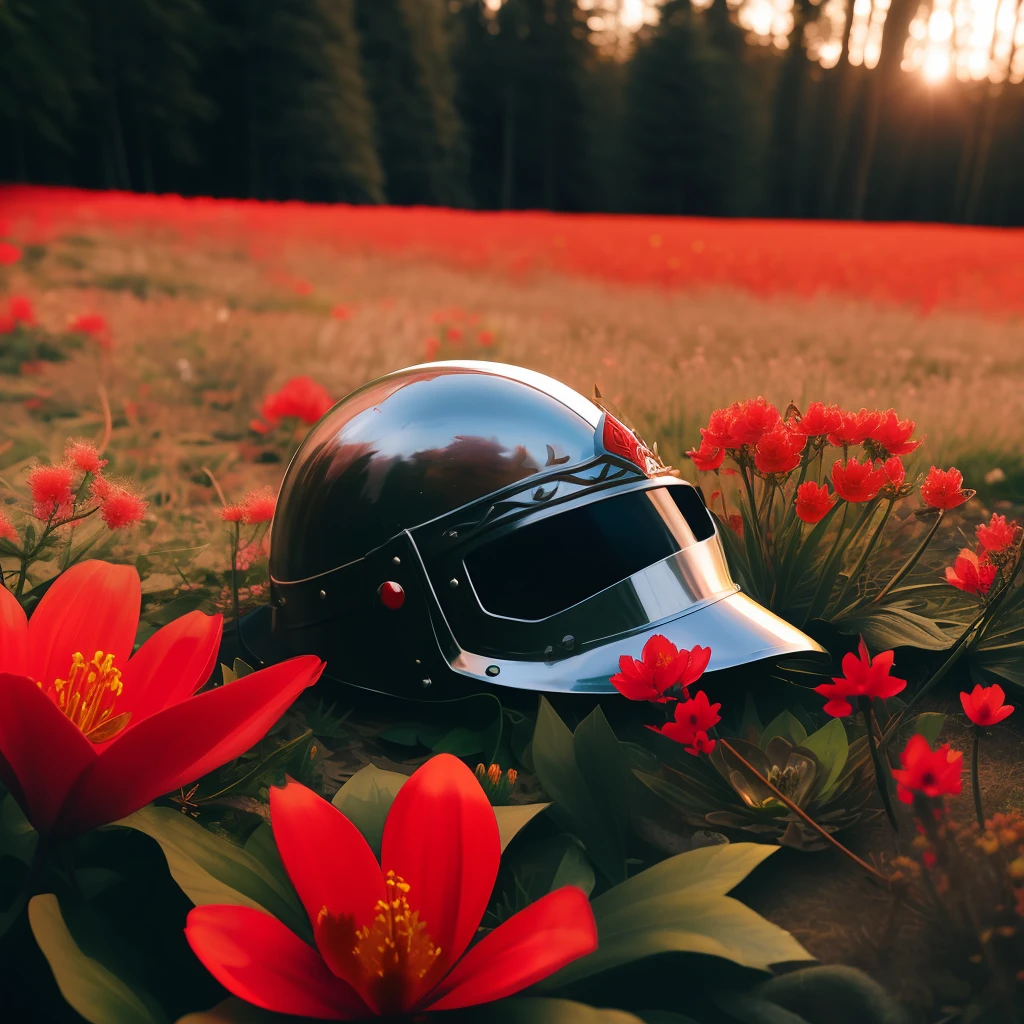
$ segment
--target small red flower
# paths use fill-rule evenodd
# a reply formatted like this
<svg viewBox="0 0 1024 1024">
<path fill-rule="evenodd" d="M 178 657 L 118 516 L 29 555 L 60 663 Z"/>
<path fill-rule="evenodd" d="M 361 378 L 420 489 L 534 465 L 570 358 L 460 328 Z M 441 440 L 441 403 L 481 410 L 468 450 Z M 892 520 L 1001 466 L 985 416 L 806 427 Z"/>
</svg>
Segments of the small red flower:
<svg viewBox="0 0 1024 1024">
<path fill-rule="evenodd" d="M 103 349 L 110 349 L 112 341 L 109 325 L 105 317 L 97 313 L 85 313 L 77 316 L 69 323 L 68 330 L 73 333 L 83 334 L 93 338 Z"/>
<path fill-rule="evenodd" d="M 332 318 L 342 320 L 348 320 L 351 316 L 351 311 L 350 307 L 344 304 L 337 304 L 332 308 L 331 313 Z"/>
<path fill-rule="evenodd" d="M 985 558 L 979 559 L 978 555 L 969 548 L 965 548 L 957 555 L 954 565 L 945 569 L 945 580 L 952 586 L 967 593 L 978 595 L 987 594 L 998 574 L 998 568 Z"/>
<path fill-rule="evenodd" d="M 858 412 L 842 412 L 840 424 L 829 436 L 829 443 L 836 447 L 860 445 L 875 431 L 881 421 L 883 413 L 863 408 Z"/>
<path fill-rule="evenodd" d="M 826 713 L 835 717 L 843 717 L 852 713 L 851 697 L 865 697 L 873 699 L 887 699 L 901 692 L 907 685 L 906 680 L 889 675 L 894 661 L 894 650 L 878 653 L 874 658 L 870 657 L 865 643 L 862 637 L 858 645 L 858 654 L 847 653 L 842 661 L 843 676 L 833 678 L 833 682 L 815 686 L 815 691 L 828 699 L 824 707 Z"/>
<path fill-rule="evenodd" d="M 837 498 L 829 492 L 827 485 L 819 485 L 813 481 L 808 481 L 797 487 L 795 506 L 796 515 L 804 522 L 812 524 L 819 522 L 830 510 L 836 503 Z"/>
<path fill-rule="evenodd" d="M 185 937 L 203 965 L 234 995 L 268 1011 L 327 1020 L 414 1019 L 423 1012 L 465 1009 L 516 994 L 598 947 L 596 924 L 586 895 L 574 886 L 561 886 L 514 914 L 472 945 L 491 896 L 500 864 L 501 842 L 494 812 L 474 773 L 453 755 L 441 753 L 427 761 L 400 787 L 384 823 L 379 859 L 347 816 L 309 789 L 293 781 L 270 792 L 271 827 L 282 863 L 309 917 L 315 945 L 307 943 L 267 912 L 247 905 L 202 905 L 189 912 Z"/>
<path fill-rule="evenodd" d="M 287 418 L 295 418 L 306 424 L 316 423 L 332 406 L 334 402 L 326 390 L 307 376 L 291 378 L 279 391 L 265 397 L 261 410 L 263 417 L 273 425 Z"/>
<path fill-rule="evenodd" d="M 781 424 L 763 435 L 757 443 L 754 458 L 756 468 L 763 474 L 782 474 L 789 473 L 799 465 L 807 439 L 801 434 L 793 432 Z"/>
<path fill-rule="evenodd" d="M 993 512 L 988 524 L 979 524 L 976 528 L 976 536 L 983 551 L 994 553 L 1002 552 L 1015 543 L 1020 527 L 1016 522 L 1007 522 L 1005 515 L 998 515 Z"/>
<path fill-rule="evenodd" d="M 100 517 L 110 530 L 125 529 L 142 521 L 148 508 L 148 503 L 126 487 L 104 481 L 104 486 L 92 490 L 100 501 Z"/>
<path fill-rule="evenodd" d="M 440 342 L 436 336 L 431 336 L 425 339 L 424 348 L 425 357 L 427 361 L 431 361 L 435 360 L 440 350 Z"/>
<path fill-rule="evenodd" d="M 22 252 L 20 248 L 8 242 L 0 242 L 0 266 L 5 266 L 12 265 L 21 259 Z"/>
<path fill-rule="evenodd" d="M 698 757 L 702 753 L 710 754 L 713 750 L 717 741 L 709 738 L 706 732 L 698 731 L 689 745 L 684 746 L 684 751 Z"/>
<path fill-rule="evenodd" d="M 781 417 L 777 408 L 761 396 L 749 399 L 735 407 L 732 428 L 733 435 L 740 445 L 756 445 L 768 433 L 776 428 L 781 423 Z"/>
<path fill-rule="evenodd" d="M 709 663 L 711 652 L 710 648 L 695 647 L 689 651 L 681 651 L 663 635 L 657 634 L 649 638 L 642 649 L 640 661 L 624 654 L 619 661 L 620 672 L 609 678 L 612 685 L 628 699 L 664 702 L 670 699 L 664 695 L 668 689 L 678 684 L 685 689 L 700 678 Z"/>
<path fill-rule="evenodd" d="M 718 469 L 723 463 L 726 453 L 725 449 L 711 445 L 706 439 L 702 439 L 699 449 L 691 449 L 685 453 L 693 462 L 696 469 L 701 472 L 709 472 Z"/>
<path fill-rule="evenodd" d="M 15 544 L 19 544 L 19 537 L 17 531 L 4 511 L 0 510 L 0 538 Z"/>
<path fill-rule="evenodd" d="M 245 515 L 245 511 L 244 507 L 241 503 L 224 505 L 220 510 L 220 515 L 221 519 L 227 522 L 235 522 L 239 523 L 243 522 Z"/>
<path fill-rule="evenodd" d="M 32 326 L 36 324 L 36 318 L 33 304 L 27 296 L 15 295 L 9 299 L 8 311 L 10 316 L 16 324 L 21 324 L 25 326 Z"/>
<path fill-rule="evenodd" d="M 914 794 L 918 793 L 930 798 L 959 794 L 961 790 L 961 781 L 963 756 L 961 752 L 951 750 L 948 743 L 933 751 L 923 735 L 914 734 L 899 757 L 904 768 L 893 770 L 892 774 L 897 783 L 897 796 L 903 802 L 909 804 L 913 802 Z"/>
<path fill-rule="evenodd" d="M 248 525 L 254 525 L 259 523 L 268 522 L 273 518 L 276 506 L 276 496 L 270 487 L 259 488 L 246 494 L 241 504 L 243 512 L 242 522 Z"/>
<path fill-rule="evenodd" d="M 96 446 L 91 442 L 80 440 L 68 440 L 65 450 L 65 458 L 84 473 L 98 475 L 107 464 L 107 460 L 101 459 Z"/>
<path fill-rule="evenodd" d="M 933 466 L 921 487 L 921 496 L 926 504 L 935 508 L 948 510 L 958 506 L 971 498 L 974 492 L 962 488 L 963 478 L 961 472 L 954 467 L 944 471 Z"/>
<path fill-rule="evenodd" d="M 837 405 L 826 405 L 821 402 L 811 402 L 802 416 L 798 419 L 794 417 L 788 422 L 791 429 L 807 437 L 820 437 L 833 433 L 841 427 L 843 413 Z"/>
<path fill-rule="evenodd" d="M 919 447 L 923 440 L 913 440 L 912 435 L 915 428 L 915 422 L 909 419 L 903 420 L 899 419 L 894 409 L 890 408 L 882 415 L 879 423 L 870 433 L 870 439 L 885 449 L 890 456 L 907 455 Z"/>
<path fill-rule="evenodd" d="M 850 458 L 844 463 L 838 460 L 834 463 L 831 475 L 836 494 L 846 500 L 852 502 L 863 502 L 873 500 L 887 482 L 888 478 L 880 463 L 875 465 L 869 458 L 862 464 L 855 458 Z"/>
<path fill-rule="evenodd" d="M 446 336 L 448 340 L 454 343 L 457 343 L 461 341 L 463 337 L 463 331 L 461 328 L 454 326 L 448 326 L 446 329 Z"/>
<path fill-rule="evenodd" d="M 268 434 L 272 429 L 271 425 L 257 418 L 252 418 L 249 423 L 249 429 L 255 433 L 262 435 Z"/>
<path fill-rule="evenodd" d="M 742 539 L 744 535 L 744 525 L 742 515 L 737 513 L 733 513 L 728 516 L 728 525 L 738 537 Z"/>
<path fill-rule="evenodd" d="M 74 498 L 72 491 L 74 472 L 71 466 L 62 463 L 51 465 L 36 465 L 27 473 L 27 481 L 34 503 L 33 513 L 37 519 L 59 521 L 73 514 Z"/>
<path fill-rule="evenodd" d="M 734 432 L 735 423 L 739 407 L 739 403 L 734 403 L 731 407 L 713 410 L 709 418 L 708 426 L 700 430 L 702 438 L 702 449 L 705 441 L 711 447 L 726 449 L 736 449 L 743 443 Z"/>
<path fill-rule="evenodd" d="M 718 713 L 721 703 L 710 704 L 705 691 L 698 691 L 692 699 L 678 702 L 673 710 L 673 720 L 660 727 L 648 726 L 652 730 L 686 746 L 693 745 L 699 733 L 704 733 L 704 743 L 708 742 L 707 731 L 720 721 Z"/>
<path fill-rule="evenodd" d="M 481 330 L 477 336 L 478 344 L 483 347 L 491 346 L 494 342 L 494 333 L 489 330 Z"/>
<path fill-rule="evenodd" d="M 893 455 L 886 460 L 883 465 L 883 469 L 894 494 L 898 493 L 903 486 L 905 482 L 906 473 L 904 465 L 900 457 Z"/>
<path fill-rule="evenodd" d="M 1014 706 L 1004 704 L 1005 692 L 997 683 L 987 687 L 977 684 L 971 693 L 961 692 L 960 697 L 964 712 L 971 722 L 980 727 L 986 727 L 994 725 L 1010 716 L 1014 710 Z"/>
</svg>

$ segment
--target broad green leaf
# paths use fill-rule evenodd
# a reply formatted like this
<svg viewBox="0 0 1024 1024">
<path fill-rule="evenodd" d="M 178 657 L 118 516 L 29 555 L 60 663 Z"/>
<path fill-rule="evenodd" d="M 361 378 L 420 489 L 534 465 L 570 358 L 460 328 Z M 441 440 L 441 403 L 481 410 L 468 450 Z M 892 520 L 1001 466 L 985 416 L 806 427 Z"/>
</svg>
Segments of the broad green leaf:
<svg viewBox="0 0 1024 1024">
<path fill-rule="evenodd" d="M 902 646 L 909 646 L 927 650 L 945 650 L 953 644 L 956 637 L 947 633 L 932 619 L 912 611 L 898 604 L 888 604 L 881 607 L 871 607 L 837 618 L 834 623 L 844 630 L 861 634 L 870 650 L 887 650 Z"/>
<path fill-rule="evenodd" d="M 224 904 L 248 906 L 267 911 L 301 936 L 309 937 L 310 929 L 308 919 L 293 889 L 251 853 L 212 833 L 188 817 L 174 810 L 149 805 L 115 824 L 145 832 L 161 846 L 173 879 L 195 905 Z"/>
<path fill-rule="evenodd" d="M 65 924 L 56 895 L 40 894 L 29 901 L 28 916 L 34 937 L 49 964 L 62 995 L 81 1017 L 93 1024 L 161 1024 L 165 1019 L 149 1000 L 135 992 L 103 964 L 83 953 Z"/>
<path fill-rule="evenodd" d="M 409 779 L 406 775 L 381 769 L 372 764 L 366 766 L 352 776 L 334 796 L 332 803 L 352 821 L 379 858 L 384 825 L 389 810 L 400 788 Z M 502 852 L 512 839 L 530 820 L 547 807 L 547 803 L 499 805 L 493 808 L 498 825 Z"/>
<path fill-rule="evenodd" d="M 768 742 L 776 736 L 780 736 L 791 741 L 795 745 L 802 744 L 807 735 L 807 731 L 801 722 L 789 711 L 783 711 L 767 725 L 760 738 L 760 745 L 762 749 L 766 749 Z"/>
<path fill-rule="evenodd" d="M 532 757 L 538 778 L 570 830 L 578 836 L 591 859 L 607 878 L 613 882 L 625 879 L 624 831 L 619 828 L 619 811 L 607 806 L 606 794 L 600 788 L 605 772 L 594 778 L 585 778 L 577 759 L 577 753 L 573 736 L 546 699 L 542 696 L 532 746 Z M 581 736 L 581 747 L 595 741 L 607 754 L 604 729 L 592 724 Z M 585 754 L 588 764 L 593 765 L 601 754 Z M 603 716 L 598 708 L 592 714 Z M 619 755 L 625 767 L 625 759 L 619 750 Z"/>
<path fill-rule="evenodd" d="M 758 986 L 755 992 L 758 997 L 784 1008 L 815 1024 L 908 1024 L 910 1016 L 885 990 L 881 985 L 862 971 L 849 966 L 833 964 L 807 967 L 774 978 Z"/>
<path fill-rule="evenodd" d="M 450 753 L 458 757 L 467 757 L 484 753 L 485 740 L 481 731 L 459 726 L 445 733 L 435 742 L 430 746 L 433 753 Z"/>
<path fill-rule="evenodd" d="M 485 1009 L 479 1006 L 440 1015 L 444 1021 L 472 1023 L 485 1018 L 489 1024 L 643 1024 L 643 1019 L 623 1010 L 597 1008 L 581 1003 L 564 999 L 537 997 L 519 997 L 488 1004 Z"/>
<path fill-rule="evenodd" d="M 726 894 L 778 848 L 748 843 L 707 847 L 676 855 L 613 887 L 592 903 L 600 939 L 597 951 L 563 969 L 541 985 L 545 990 L 565 985 L 642 958 L 666 952 L 693 952 L 722 957 L 752 969 L 767 970 L 772 964 L 813 959 L 793 936 Z"/>
<path fill-rule="evenodd" d="M 395 797 L 409 776 L 381 769 L 371 763 L 359 770 L 338 790 L 332 801 L 333 805 L 343 812 L 362 834 L 379 859 L 385 819 Z"/>
<path fill-rule="evenodd" d="M 800 745 L 814 754 L 820 765 L 820 776 L 824 781 L 818 795 L 823 798 L 830 794 L 846 765 L 849 753 L 849 744 L 844 725 L 840 719 L 836 718 L 806 738 Z"/>
<path fill-rule="evenodd" d="M 927 739 L 930 745 L 934 746 L 944 726 L 946 715 L 936 712 L 926 712 L 918 715 L 914 721 L 914 731 Z"/>
</svg>

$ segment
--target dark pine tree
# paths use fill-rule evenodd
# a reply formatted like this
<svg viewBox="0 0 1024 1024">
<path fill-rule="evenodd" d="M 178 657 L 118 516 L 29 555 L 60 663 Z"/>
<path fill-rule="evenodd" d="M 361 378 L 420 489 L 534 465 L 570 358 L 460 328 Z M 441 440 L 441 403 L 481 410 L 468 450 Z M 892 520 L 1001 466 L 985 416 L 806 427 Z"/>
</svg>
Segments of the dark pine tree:
<svg viewBox="0 0 1024 1024">
<path fill-rule="evenodd" d="M 430 204 L 461 205 L 467 201 L 462 129 L 455 103 L 455 81 L 449 51 L 446 10 L 441 0 L 356 0 L 356 21 L 361 41 L 362 67 L 376 115 L 376 133 L 388 201 L 397 204 Z"/>
</svg>

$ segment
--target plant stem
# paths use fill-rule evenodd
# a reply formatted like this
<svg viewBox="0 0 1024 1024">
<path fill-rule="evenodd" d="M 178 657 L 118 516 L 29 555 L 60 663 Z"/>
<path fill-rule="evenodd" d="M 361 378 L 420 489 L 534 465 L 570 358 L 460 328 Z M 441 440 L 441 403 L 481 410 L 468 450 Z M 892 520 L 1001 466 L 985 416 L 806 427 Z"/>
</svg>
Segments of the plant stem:
<svg viewBox="0 0 1024 1024">
<path fill-rule="evenodd" d="M 881 797 L 888 819 L 894 831 L 898 833 L 899 829 L 892 806 L 888 785 L 888 773 L 884 771 L 874 732 L 874 719 L 872 703 L 872 698 L 861 696 L 859 700 L 860 709 L 863 713 L 866 729 L 868 746 L 873 766 L 877 788 Z"/>
<path fill-rule="evenodd" d="M 837 605 L 841 606 L 843 599 L 852 583 L 859 575 L 864 568 L 890 517 L 896 500 L 894 497 L 889 499 L 889 503 L 881 520 L 872 535 L 854 569 L 850 572 L 837 600 Z"/>
<path fill-rule="evenodd" d="M 240 523 L 236 521 L 234 524 L 234 530 L 232 544 L 232 600 L 233 614 L 236 632 L 237 635 L 239 617 L 239 596 L 237 576 L 237 568 L 238 554 L 240 542 Z"/>
<path fill-rule="evenodd" d="M 981 732 L 980 727 L 974 726 L 973 733 L 972 760 L 971 764 L 972 780 L 972 789 L 975 811 L 979 827 L 984 831 L 985 823 L 980 789 L 979 770 L 979 755 Z"/>
<path fill-rule="evenodd" d="M 907 576 L 917 563 L 936 532 L 945 514 L 945 509 L 940 509 L 931 527 L 915 551 L 878 595 L 874 599 L 873 603 L 877 603 L 883 600 L 886 595 Z"/>
<path fill-rule="evenodd" d="M 855 863 L 874 879 L 880 882 L 887 888 L 891 887 L 890 879 L 855 854 L 841 843 L 830 833 L 819 825 L 802 809 L 783 793 L 770 780 L 765 777 L 725 739 L 717 740 L 749 771 L 756 777 L 789 809 L 832 846 Z"/>
</svg>

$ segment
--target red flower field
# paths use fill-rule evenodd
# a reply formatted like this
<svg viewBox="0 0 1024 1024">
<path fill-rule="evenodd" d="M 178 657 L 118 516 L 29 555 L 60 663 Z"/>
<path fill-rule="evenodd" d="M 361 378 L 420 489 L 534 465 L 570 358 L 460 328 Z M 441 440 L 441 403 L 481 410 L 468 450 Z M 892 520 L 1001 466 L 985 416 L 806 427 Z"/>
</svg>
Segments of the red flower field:
<svg viewBox="0 0 1024 1024">
<path fill-rule="evenodd" d="M 64 232 L 96 228 L 171 227 L 187 240 L 246 239 L 253 257 L 266 263 L 290 243 L 316 243 L 339 250 L 433 256 L 463 267 L 487 267 L 516 275 L 550 271 L 620 282 L 679 288 L 738 287 L 761 297 L 833 294 L 910 305 L 926 312 L 939 307 L 1003 316 L 1024 313 L 1024 231 L 937 225 L 767 221 L 453 210 L 218 200 L 17 186 L 0 189 L 0 219 L 11 223 L 17 245 L 31 244 Z M 307 294 L 309 282 L 292 281 L 296 294 Z"/>
</svg>

